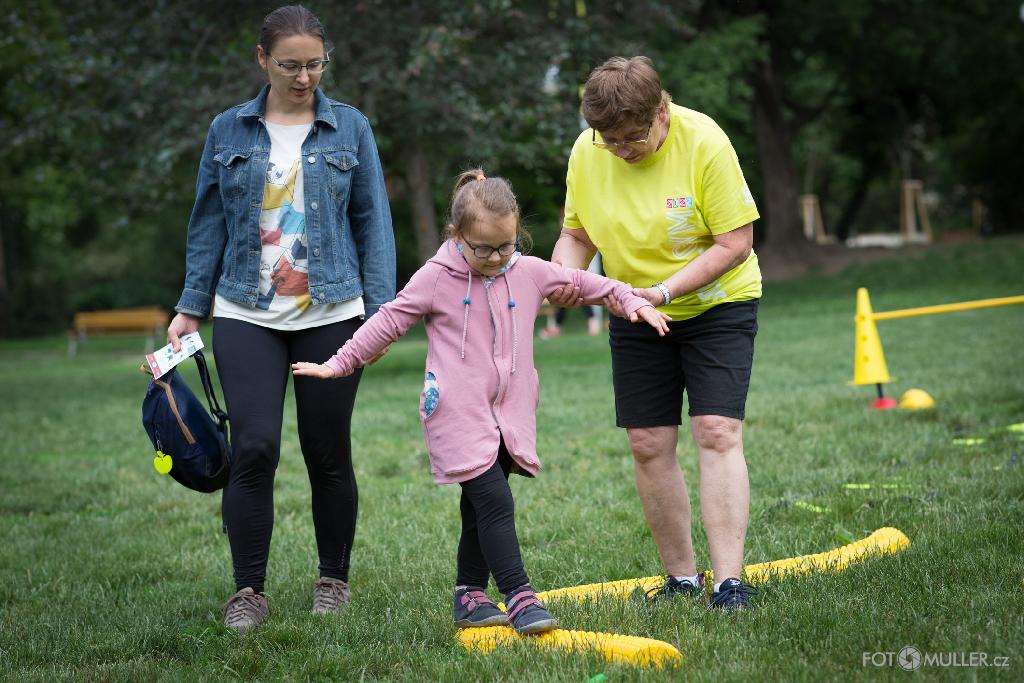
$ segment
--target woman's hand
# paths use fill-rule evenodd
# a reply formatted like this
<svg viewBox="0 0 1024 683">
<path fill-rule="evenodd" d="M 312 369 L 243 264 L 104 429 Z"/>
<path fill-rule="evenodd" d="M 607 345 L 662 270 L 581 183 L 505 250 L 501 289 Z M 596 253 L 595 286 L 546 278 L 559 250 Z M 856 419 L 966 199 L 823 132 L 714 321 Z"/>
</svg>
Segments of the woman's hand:
<svg viewBox="0 0 1024 683">
<path fill-rule="evenodd" d="M 614 295 L 608 295 L 602 301 L 603 305 L 609 312 L 611 314 L 617 317 L 625 318 L 626 314 L 619 301 Z"/>
<path fill-rule="evenodd" d="M 673 319 L 666 314 L 657 311 L 653 306 L 644 306 L 629 315 L 630 322 L 637 323 L 641 318 L 658 332 L 659 336 L 664 336 L 669 330 L 667 323 Z"/>
<path fill-rule="evenodd" d="M 571 283 L 567 283 L 554 290 L 547 298 L 549 303 L 555 306 L 565 308 L 575 308 L 583 305 L 583 301 L 580 287 Z"/>
<path fill-rule="evenodd" d="M 171 344 L 174 352 L 180 351 L 180 337 L 197 331 L 201 322 L 198 317 L 183 313 L 178 313 L 172 320 L 169 325 L 167 331 L 167 343 Z"/>
<path fill-rule="evenodd" d="M 346 373 L 335 375 L 334 371 L 327 365 L 307 362 L 296 362 L 291 365 L 293 374 L 297 376 L 308 376 L 323 379 L 333 379 L 336 377 L 343 377 L 351 374 L 351 370 Z"/>
<path fill-rule="evenodd" d="M 646 288 L 635 288 L 631 291 L 633 295 L 646 299 L 654 307 L 665 305 L 664 296 L 660 289 L 654 286 Z"/>
</svg>

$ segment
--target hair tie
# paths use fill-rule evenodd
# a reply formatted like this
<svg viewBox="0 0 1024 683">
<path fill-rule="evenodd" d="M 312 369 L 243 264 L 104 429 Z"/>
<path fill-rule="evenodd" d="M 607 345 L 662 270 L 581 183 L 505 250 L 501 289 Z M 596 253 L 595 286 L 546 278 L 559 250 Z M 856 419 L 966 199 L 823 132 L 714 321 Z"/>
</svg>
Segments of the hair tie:
<svg viewBox="0 0 1024 683">
<path fill-rule="evenodd" d="M 483 181 L 487 179 L 486 178 L 483 174 L 480 174 L 475 177 L 475 180 L 479 181 Z"/>
</svg>

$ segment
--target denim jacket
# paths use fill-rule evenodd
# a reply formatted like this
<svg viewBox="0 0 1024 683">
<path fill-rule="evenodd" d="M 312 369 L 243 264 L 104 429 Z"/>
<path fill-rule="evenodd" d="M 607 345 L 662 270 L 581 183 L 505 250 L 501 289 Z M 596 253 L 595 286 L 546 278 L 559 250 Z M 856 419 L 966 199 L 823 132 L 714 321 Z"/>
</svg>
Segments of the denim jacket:
<svg viewBox="0 0 1024 683">
<path fill-rule="evenodd" d="M 315 120 L 302 148 L 310 295 L 314 304 L 330 304 L 362 296 L 367 319 L 395 295 L 395 246 L 390 212 L 379 155 L 368 120 L 357 109 L 326 97 L 318 87 L 315 96 Z M 256 307 L 261 251 L 259 220 L 271 143 L 263 118 L 269 86 L 265 86 L 255 99 L 222 112 L 212 121 L 202 155 L 197 181 L 196 198 L 188 226 L 185 285 L 175 310 L 202 318 L 209 316 L 214 292 L 236 303 Z"/>
</svg>

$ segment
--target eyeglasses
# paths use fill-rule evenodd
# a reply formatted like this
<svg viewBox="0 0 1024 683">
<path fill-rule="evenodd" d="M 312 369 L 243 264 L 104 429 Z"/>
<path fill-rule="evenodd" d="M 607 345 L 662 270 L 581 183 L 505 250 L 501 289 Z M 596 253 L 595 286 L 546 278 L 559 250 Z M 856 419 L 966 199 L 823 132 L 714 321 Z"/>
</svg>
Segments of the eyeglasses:
<svg viewBox="0 0 1024 683">
<path fill-rule="evenodd" d="M 287 62 L 283 63 L 270 56 L 275 63 L 284 75 L 291 77 L 297 76 L 304 68 L 311 75 L 318 75 L 322 73 L 329 63 L 329 59 L 311 61 L 305 64 L 299 64 L 292 62 Z"/>
<path fill-rule="evenodd" d="M 488 259 L 495 251 L 501 256 L 509 256 L 515 252 L 518 246 L 518 241 L 503 244 L 497 247 L 485 245 L 475 245 L 463 237 L 463 241 L 472 249 L 475 256 L 481 259 Z"/>
<path fill-rule="evenodd" d="M 596 141 L 596 130 L 592 130 L 592 144 L 601 149 L 610 150 L 621 147 L 638 146 L 647 143 L 650 137 L 650 133 L 653 127 L 653 119 L 648 128 L 644 138 L 635 140 L 627 140 L 616 142 Z"/>
</svg>

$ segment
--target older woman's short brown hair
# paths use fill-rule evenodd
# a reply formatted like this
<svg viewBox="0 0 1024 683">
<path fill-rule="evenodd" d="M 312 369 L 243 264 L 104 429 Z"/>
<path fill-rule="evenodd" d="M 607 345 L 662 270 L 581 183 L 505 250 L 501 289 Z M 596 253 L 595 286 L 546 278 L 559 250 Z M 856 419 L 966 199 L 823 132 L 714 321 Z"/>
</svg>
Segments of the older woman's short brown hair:
<svg viewBox="0 0 1024 683">
<path fill-rule="evenodd" d="M 603 131 L 617 129 L 627 125 L 647 125 L 652 121 L 660 105 L 671 100 L 669 96 L 662 88 L 660 80 L 651 60 L 646 55 L 628 58 L 616 56 L 611 58 L 591 72 L 585 85 L 581 111 L 588 124 L 596 130 Z"/>
</svg>

